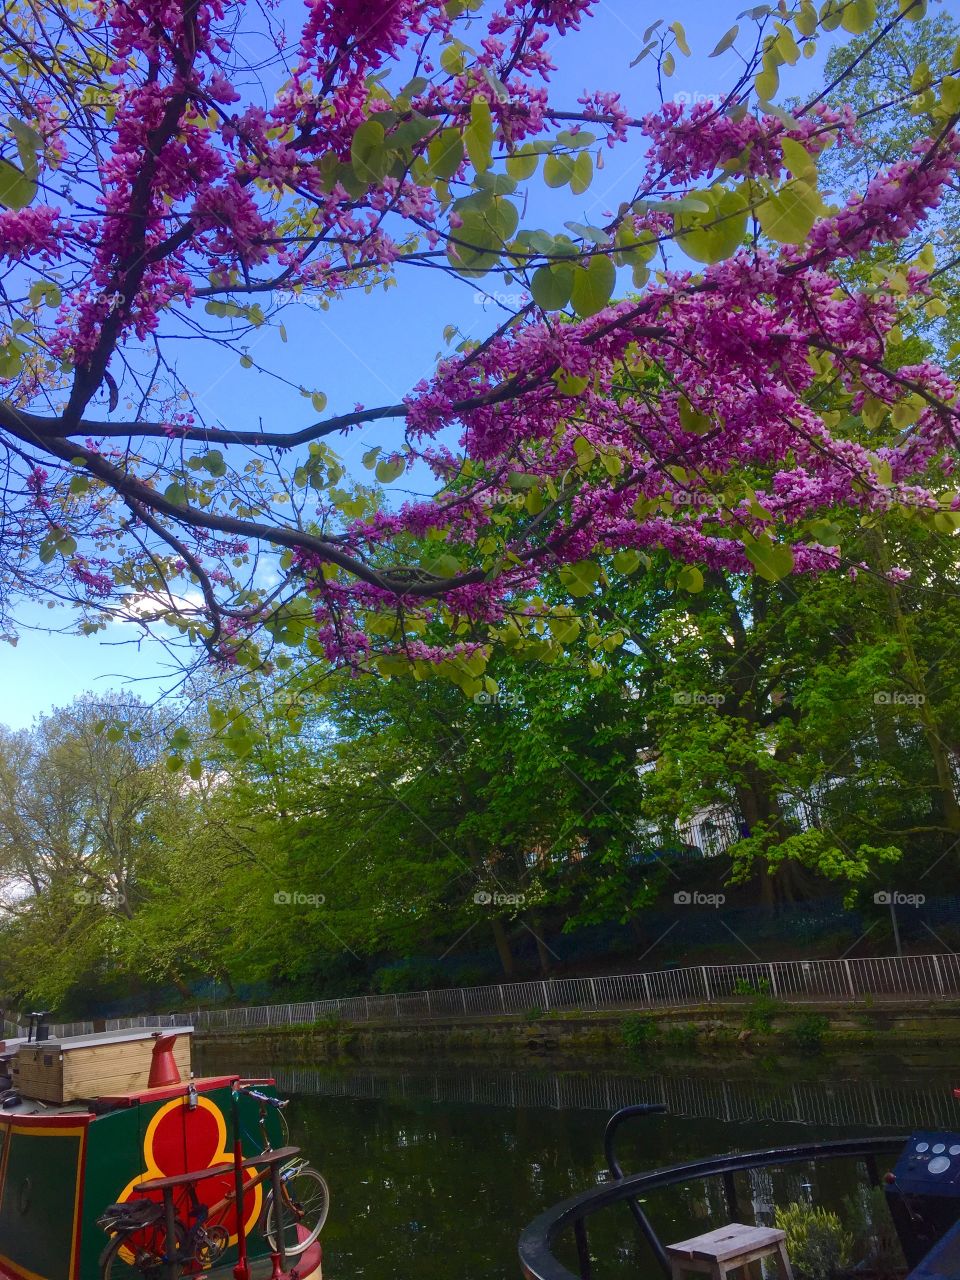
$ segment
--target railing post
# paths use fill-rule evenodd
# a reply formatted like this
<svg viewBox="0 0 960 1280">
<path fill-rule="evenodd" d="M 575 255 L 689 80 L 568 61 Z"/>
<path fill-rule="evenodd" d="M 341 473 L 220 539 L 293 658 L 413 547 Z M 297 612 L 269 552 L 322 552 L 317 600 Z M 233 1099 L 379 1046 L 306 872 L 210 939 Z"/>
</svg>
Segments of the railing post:
<svg viewBox="0 0 960 1280">
<path fill-rule="evenodd" d="M 399 1002 L 398 995 L 394 994 L 393 998 L 394 1006 L 394 1014 L 396 1019 L 399 1020 L 400 1018 Z"/>
<path fill-rule="evenodd" d="M 770 975 L 769 980 L 770 981 L 771 993 L 774 997 L 778 997 L 779 994 L 776 982 L 775 972 L 773 964 L 769 963 L 767 967 Z"/>
<path fill-rule="evenodd" d="M 541 985 L 543 997 L 544 1011 L 545 1012 L 549 1011 L 550 1007 L 547 985 L 546 981 L 541 981 Z"/>
<path fill-rule="evenodd" d="M 652 1005 L 652 1001 L 651 997 L 648 976 L 644 971 L 641 975 L 644 991 L 645 1001 L 648 1006 Z"/>
<path fill-rule="evenodd" d="M 426 993 L 427 1005 L 427 1009 L 428 1017 L 432 1017 L 432 1011 L 431 994 L 429 989 L 427 989 L 425 995 Z"/>
<path fill-rule="evenodd" d="M 701 973 L 705 996 L 707 1003 L 711 1002 L 712 998 L 709 983 L 707 968 L 706 966 L 701 966 Z"/>
<path fill-rule="evenodd" d="M 465 988 L 461 987 L 460 989 L 462 1008 L 465 1016 L 467 1012 L 467 1006 Z"/>
<path fill-rule="evenodd" d="M 849 960 L 844 959 L 842 961 L 846 977 L 847 984 L 850 996 L 854 999 L 856 998 L 856 993 L 851 972 Z"/>
<path fill-rule="evenodd" d="M 593 1002 L 595 1008 L 599 1008 L 599 1005 L 596 988 L 596 981 L 592 976 L 589 980 Z"/>
<path fill-rule="evenodd" d="M 498 990 L 502 1012 L 506 1014 L 507 1010 L 506 1009 L 505 994 L 503 984 L 498 984 Z"/>
<path fill-rule="evenodd" d="M 935 953 L 932 957 L 933 964 L 939 990 L 941 996 L 945 995 L 945 987 L 939 958 Z"/>
<path fill-rule="evenodd" d="M 366 994 L 363 998 L 364 1002 L 365 1012 L 365 1017 L 368 1022 L 370 1018 L 370 1013 L 369 998 Z"/>
</svg>

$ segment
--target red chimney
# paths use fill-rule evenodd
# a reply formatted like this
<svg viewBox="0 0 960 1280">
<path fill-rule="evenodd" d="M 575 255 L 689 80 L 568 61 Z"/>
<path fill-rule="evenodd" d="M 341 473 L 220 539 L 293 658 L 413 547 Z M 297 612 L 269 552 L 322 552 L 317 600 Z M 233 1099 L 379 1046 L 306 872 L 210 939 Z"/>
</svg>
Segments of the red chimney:
<svg viewBox="0 0 960 1280">
<path fill-rule="evenodd" d="M 181 1078 L 173 1052 L 173 1047 L 178 1037 L 178 1033 L 158 1034 L 153 1048 L 147 1088 L 155 1088 L 181 1084 Z"/>
</svg>

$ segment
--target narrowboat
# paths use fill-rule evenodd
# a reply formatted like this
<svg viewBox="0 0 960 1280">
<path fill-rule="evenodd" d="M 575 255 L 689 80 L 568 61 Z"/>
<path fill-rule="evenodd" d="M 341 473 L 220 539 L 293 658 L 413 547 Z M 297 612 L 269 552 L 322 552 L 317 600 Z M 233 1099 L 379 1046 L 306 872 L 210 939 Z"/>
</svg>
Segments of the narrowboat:
<svg viewBox="0 0 960 1280">
<path fill-rule="evenodd" d="M 132 1030 L 53 1039 L 44 1023 L 31 1023 L 27 1036 L 0 1042 L 0 1280 L 169 1280 L 200 1273 L 214 1280 L 321 1280 L 320 1233 L 329 1203 L 326 1182 L 287 1141 L 283 1107 L 272 1080 L 246 1080 L 235 1074 L 194 1078 L 191 1071 L 191 1027 L 165 1032 Z"/>
</svg>

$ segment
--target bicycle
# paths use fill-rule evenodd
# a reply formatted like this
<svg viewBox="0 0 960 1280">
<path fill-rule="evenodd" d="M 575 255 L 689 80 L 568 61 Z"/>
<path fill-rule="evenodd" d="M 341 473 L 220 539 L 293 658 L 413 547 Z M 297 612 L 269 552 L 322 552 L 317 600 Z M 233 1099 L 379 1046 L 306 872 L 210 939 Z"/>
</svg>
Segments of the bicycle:
<svg viewBox="0 0 960 1280">
<path fill-rule="evenodd" d="M 112 1236 L 99 1259 L 101 1280 L 129 1279 L 131 1262 L 147 1280 L 164 1280 L 168 1245 L 164 1223 L 164 1206 L 150 1199 L 110 1205 L 96 1222 Z M 318 1238 L 329 1212 L 329 1188 L 321 1173 L 295 1154 L 279 1166 L 279 1184 L 282 1197 L 282 1253 L 289 1258 L 301 1254 Z M 236 1194 L 233 1188 L 211 1207 L 200 1201 L 193 1180 L 183 1184 L 188 1196 L 190 1225 L 186 1226 L 178 1217 L 174 1224 L 174 1257 L 184 1275 L 211 1268 L 223 1256 L 230 1244 L 229 1229 L 215 1219 L 235 1204 Z M 262 1158 L 286 1150 L 272 1147 L 266 1123 L 267 1107 L 276 1109 L 285 1136 L 288 1132 L 283 1112 L 288 1100 L 278 1100 L 249 1087 L 242 1090 L 259 1104 L 259 1127 L 263 1140 Z M 273 1186 L 265 1194 L 259 1220 L 260 1228 L 273 1253 L 281 1253 Z M 244 1185 L 244 1195 L 272 1178 L 269 1163 Z"/>
</svg>

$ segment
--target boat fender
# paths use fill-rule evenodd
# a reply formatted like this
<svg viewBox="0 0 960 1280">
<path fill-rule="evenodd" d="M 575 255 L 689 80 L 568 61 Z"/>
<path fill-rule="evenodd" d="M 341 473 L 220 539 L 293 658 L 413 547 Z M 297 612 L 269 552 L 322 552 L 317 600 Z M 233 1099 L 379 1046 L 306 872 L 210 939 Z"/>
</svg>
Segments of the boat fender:
<svg viewBox="0 0 960 1280">
<path fill-rule="evenodd" d="M 0 1096 L 0 1108 L 5 1109 L 11 1109 L 22 1104 L 22 1098 L 19 1092 L 14 1089 L 9 1089 Z"/>
</svg>

